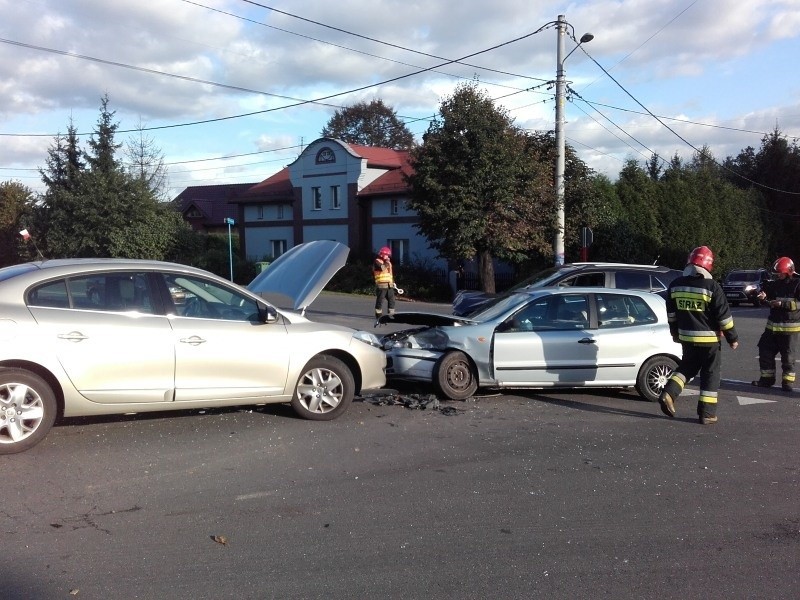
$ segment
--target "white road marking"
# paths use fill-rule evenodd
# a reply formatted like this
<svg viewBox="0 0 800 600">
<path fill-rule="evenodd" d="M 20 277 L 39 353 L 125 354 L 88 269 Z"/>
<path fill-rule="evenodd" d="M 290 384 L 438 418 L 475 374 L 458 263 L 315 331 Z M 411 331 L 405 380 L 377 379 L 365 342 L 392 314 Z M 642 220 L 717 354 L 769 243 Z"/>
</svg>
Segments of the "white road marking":
<svg viewBox="0 0 800 600">
<path fill-rule="evenodd" d="M 775 400 L 770 400 L 762 398 L 756 398 L 741 396 L 737 396 L 738 403 L 742 406 L 747 405 L 767 403 L 773 403 L 778 402 Z"/>
<path fill-rule="evenodd" d="M 240 501 L 247 500 L 256 499 L 273 495 L 273 492 L 265 491 L 267 492 L 259 492 L 248 494 L 240 495 L 235 497 L 235 501 Z"/>
</svg>

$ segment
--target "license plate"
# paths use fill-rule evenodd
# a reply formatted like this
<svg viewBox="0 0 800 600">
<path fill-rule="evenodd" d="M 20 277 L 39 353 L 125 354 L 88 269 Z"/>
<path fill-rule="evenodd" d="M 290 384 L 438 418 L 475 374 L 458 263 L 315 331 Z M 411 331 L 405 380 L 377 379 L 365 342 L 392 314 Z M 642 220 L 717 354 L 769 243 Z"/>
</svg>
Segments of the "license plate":
<svg viewBox="0 0 800 600">
<path fill-rule="evenodd" d="M 726 297 L 731 298 L 738 298 L 739 296 L 738 294 L 734 293 L 728 293 L 727 292 Z"/>
</svg>

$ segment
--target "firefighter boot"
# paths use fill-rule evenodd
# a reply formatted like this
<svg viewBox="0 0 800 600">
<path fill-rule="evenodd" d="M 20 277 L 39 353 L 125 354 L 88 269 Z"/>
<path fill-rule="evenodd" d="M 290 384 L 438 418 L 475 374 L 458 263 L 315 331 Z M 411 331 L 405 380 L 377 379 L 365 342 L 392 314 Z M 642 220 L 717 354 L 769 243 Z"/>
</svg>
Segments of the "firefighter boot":
<svg viewBox="0 0 800 600">
<path fill-rule="evenodd" d="M 675 418 L 676 412 L 672 396 L 664 390 L 659 398 L 659 402 L 662 412 L 666 415 L 671 418 Z"/>
</svg>

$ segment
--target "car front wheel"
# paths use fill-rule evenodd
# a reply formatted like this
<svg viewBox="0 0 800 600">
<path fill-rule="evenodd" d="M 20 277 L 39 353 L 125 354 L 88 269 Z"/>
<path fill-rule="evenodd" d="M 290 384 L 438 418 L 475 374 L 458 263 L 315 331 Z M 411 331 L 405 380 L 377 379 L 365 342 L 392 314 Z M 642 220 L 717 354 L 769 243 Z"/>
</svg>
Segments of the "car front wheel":
<svg viewBox="0 0 800 600">
<path fill-rule="evenodd" d="M 353 399 L 355 386 L 353 376 L 349 368 L 340 360 L 332 356 L 320 355 L 310 360 L 303 369 L 302 373 L 297 382 L 293 398 L 291 402 L 292 407 L 298 415 L 306 419 L 319 421 L 332 420 L 344 413 Z"/>
<path fill-rule="evenodd" d="M 57 404 L 55 396 L 49 385 L 40 377 L 28 371 L 20 369 L 0 369 L 0 454 L 12 454 L 30 449 L 44 438 L 51 428 L 56 418 Z"/>
<path fill-rule="evenodd" d="M 636 388 L 639 394 L 648 401 L 654 402 L 658 402 L 661 392 L 678 364 L 673 359 L 666 356 L 657 356 L 649 359 L 644 363 L 639 372 L 637 379 Z"/>
<path fill-rule="evenodd" d="M 474 375 L 470 361 L 464 353 L 459 351 L 452 351 L 444 355 L 437 364 L 434 371 L 434 382 L 439 391 L 446 397 L 455 400 L 465 400 L 474 394 L 477 389 L 477 381 Z"/>
</svg>

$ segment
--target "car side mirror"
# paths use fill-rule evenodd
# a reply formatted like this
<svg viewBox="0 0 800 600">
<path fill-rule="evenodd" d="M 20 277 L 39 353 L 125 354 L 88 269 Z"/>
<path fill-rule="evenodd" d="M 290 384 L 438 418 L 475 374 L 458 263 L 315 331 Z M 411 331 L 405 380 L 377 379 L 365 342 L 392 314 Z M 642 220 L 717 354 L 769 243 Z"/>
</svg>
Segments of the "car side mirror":
<svg viewBox="0 0 800 600">
<path fill-rule="evenodd" d="M 268 324 L 277 322 L 278 318 L 278 314 L 276 309 L 272 306 L 267 304 L 263 304 L 259 303 L 259 317 L 261 322 Z"/>
</svg>

